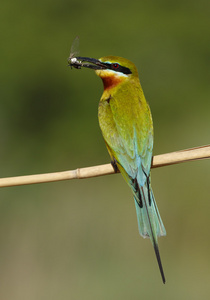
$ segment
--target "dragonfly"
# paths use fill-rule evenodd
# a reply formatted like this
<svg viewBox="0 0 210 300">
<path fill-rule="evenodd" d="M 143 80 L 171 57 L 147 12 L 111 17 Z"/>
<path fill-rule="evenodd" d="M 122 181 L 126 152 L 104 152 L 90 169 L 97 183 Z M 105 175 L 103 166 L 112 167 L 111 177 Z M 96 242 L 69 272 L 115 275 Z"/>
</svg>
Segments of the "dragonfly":
<svg viewBox="0 0 210 300">
<path fill-rule="evenodd" d="M 99 65 L 100 66 L 103 67 L 97 59 L 91 59 L 87 57 L 82 57 L 78 56 L 79 54 L 79 38 L 77 35 L 76 37 L 73 41 L 71 46 L 70 55 L 68 59 L 68 64 L 71 68 L 73 67 L 77 69 L 81 69 L 83 67 L 95 69 L 97 69 Z"/>
<path fill-rule="evenodd" d="M 68 59 L 68 62 L 69 66 L 79 69 L 81 69 L 81 62 L 79 61 L 78 60 L 76 56 L 80 55 L 79 54 L 79 38 L 80 37 L 76 36 L 71 46 L 70 55 Z"/>
</svg>

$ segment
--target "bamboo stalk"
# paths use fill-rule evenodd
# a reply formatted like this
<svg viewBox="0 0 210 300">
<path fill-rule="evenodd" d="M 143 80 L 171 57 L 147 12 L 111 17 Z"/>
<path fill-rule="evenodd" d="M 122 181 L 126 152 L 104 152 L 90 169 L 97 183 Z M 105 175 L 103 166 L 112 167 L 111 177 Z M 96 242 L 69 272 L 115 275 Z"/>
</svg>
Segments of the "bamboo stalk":
<svg viewBox="0 0 210 300">
<path fill-rule="evenodd" d="M 103 164 L 105 165 L 92 166 L 94 167 L 79 168 L 75 170 L 66 171 L 51 173 L 31 175 L 13 177 L 3 178 L 0 179 L 0 187 L 4 187 L 24 185 L 51 182 L 66 180 L 77 179 L 81 179 L 94 177 L 106 175 L 113 174 L 115 173 L 111 164 Z M 204 146 L 193 148 L 183 150 L 154 156 L 152 162 L 152 168 L 154 168 L 171 165 L 194 160 L 205 159 L 210 158 L 210 145 L 206 145 L 208 146 Z"/>
</svg>

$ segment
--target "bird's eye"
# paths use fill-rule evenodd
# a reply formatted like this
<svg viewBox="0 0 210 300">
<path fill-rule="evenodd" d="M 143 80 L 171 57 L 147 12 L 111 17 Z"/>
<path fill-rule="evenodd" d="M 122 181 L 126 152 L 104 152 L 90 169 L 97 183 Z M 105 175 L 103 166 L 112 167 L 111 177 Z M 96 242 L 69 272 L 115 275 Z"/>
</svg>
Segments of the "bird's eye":
<svg viewBox="0 0 210 300">
<path fill-rule="evenodd" d="M 117 69 L 119 66 L 119 64 L 117 63 L 113 63 L 112 66 L 113 69 Z"/>
</svg>

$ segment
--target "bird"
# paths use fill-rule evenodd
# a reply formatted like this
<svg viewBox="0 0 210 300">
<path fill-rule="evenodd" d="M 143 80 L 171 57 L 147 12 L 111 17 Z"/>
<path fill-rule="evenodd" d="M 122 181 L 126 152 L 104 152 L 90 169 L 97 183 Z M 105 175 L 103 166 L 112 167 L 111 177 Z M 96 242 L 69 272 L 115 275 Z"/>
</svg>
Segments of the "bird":
<svg viewBox="0 0 210 300">
<path fill-rule="evenodd" d="M 99 125 L 107 148 L 111 159 L 111 163 L 116 173 L 119 170 L 132 192 L 134 199 L 137 217 L 139 233 L 144 238 L 150 238 L 154 249 L 159 268 L 163 283 L 166 281 L 160 256 L 158 244 L 158 237 L 166 235 L 166 231 L 159 213 L 151 186 L 151 177 L 150 172 L 152 160 L 153 144 L 153 124 L 151 112 L 149 105 L 146 100 L 141 85 L 136 65 L 127 59 L 116 56 L 106 56 L 97 59 L 86 57 L 78 57 L 69 60 L 69 65 L 79 68 L 85 67 L 90 69 L 94 69 L 96 74 L 102 79 L 104 88 L 103 93 L 99 102 L 98 113 Z"/>
</svg>

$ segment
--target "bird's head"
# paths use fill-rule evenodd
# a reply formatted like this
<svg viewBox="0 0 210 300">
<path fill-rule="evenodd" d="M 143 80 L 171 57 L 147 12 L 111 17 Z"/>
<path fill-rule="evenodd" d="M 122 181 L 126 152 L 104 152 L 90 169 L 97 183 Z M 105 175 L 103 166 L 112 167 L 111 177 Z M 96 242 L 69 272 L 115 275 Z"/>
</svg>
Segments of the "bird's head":
<svg viewBox="0 0 210 300">
<path fill-rule="evenodd" d="M 94 69 L 96 73 L 103 81 L 105 90 L 108 89 L 112 88 L 120 83 L 130 79 L 133 78 L 138 78 L 138 73 L 137 69 L 134 64 L 130 61 L 124 58 L 115 56 L 106 56 L 99 59 L 95 59 L 86 57 L 79 57 L 73 58 L 73 62 L 71 58 L 71 60 L 69 64 L 74 67 L 79 68 L 84 67 L 92 69 Z"/>
</svg>

